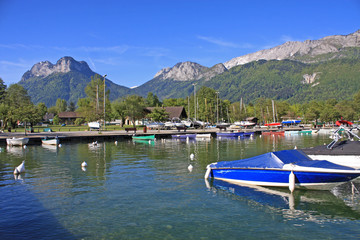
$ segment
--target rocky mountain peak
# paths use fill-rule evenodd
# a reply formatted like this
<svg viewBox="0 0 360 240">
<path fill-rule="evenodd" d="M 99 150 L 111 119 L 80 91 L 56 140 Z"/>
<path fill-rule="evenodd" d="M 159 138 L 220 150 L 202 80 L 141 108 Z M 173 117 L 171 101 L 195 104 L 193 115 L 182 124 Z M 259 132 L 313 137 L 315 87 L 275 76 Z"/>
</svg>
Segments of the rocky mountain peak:
<svg viewBox="0 0 360 240">
<path fill-rule="evenodd" d="M 71 71 L 86 72 L 92 71 L 91 70 L 86 62 L 82 61 L 79 62 L 75 60 L 71 57 L 64 57 L 60 59 L 59 59 L 56 64 L 52 64 L 52 63 L 48 61 L 44 61 L 37 63 L 28 71 L 24 74 L 21 80 L 22 81 L 24 81 L 32 77 L 46 77 L 54 73 L 66 73 Z"/>
<path fill-rule="evenodd" d="M 242 65 L 254 61 L 258 61 L 259 59 L 270 60 L 285 60 L 283 59 L 300 60 L 298 58 L 306 55 L 310 57 L 314 57 L 322 54 L 338 52 L 342 49 L 348 47 L 360 47 L 360 30 L 359 30 L 351 34 L 345 35 L 338 35 L 328 36 L 318 40 L 306 40 L 302 42 L 298 41 L 290 41 L 278 46 L 242 56 L 234 58 L 224 63 L 225 67 L 228 69 L 238 65 Z"/>
<path fill-rule="evenodd" d="M 223 64 L 218 64 L 211 68 L 205 67 L 197 63 L 186 61 L 188 62 L 181 62 L 177 64 L 171 68 L 165 68 L 159 71 L 154 77 L 158 79 L 163 80 L 171 79 L 177 81 L 187 81 L 198 80 L 204 78 L 208 81 L 210 78 L 227 70 Z"/>
</svg>

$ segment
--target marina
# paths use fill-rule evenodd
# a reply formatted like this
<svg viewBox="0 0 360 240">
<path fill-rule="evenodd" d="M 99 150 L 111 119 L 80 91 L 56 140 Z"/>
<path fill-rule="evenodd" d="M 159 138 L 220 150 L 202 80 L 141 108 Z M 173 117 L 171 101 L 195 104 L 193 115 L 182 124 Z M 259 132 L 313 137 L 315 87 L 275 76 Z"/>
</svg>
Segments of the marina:
<svg viewBox="0 0 360 240">
<path fill-rule="evenodd" d="M 62 147 L 33 144 L 26 148 L 1 146 L 0 159 L 0 183 L 2 187 L 0 198 L 0 207 L 5 210 L 0 221 L 0 234 L 3 239 L 179 239 L 228 239 L 241 237 L 246 238 L 260 238 L 273 237 L 290 239 L 307 239 L 317 235 L 329 239 L 337 239 L 360 234 L 360 192 L 360 182 L 356 180 L 340 185 L 329 191 L 295 190 L 292 195 L 287 188 L 251 188 L 244 186 L 233 185 L 217 180 L 204 181 L 204 174 L 209 163 L 249 158 L 269 152 L 298 148 L 307 148 L 331 142 L 328 135 L 300 135 L 265 137 L 256 134 L 253 138 L 218 139 L 213 137 L 208 141 L 178 141 L 174 139 L 157 137 L 157 141 L 140 143 L 131 140 L 131 133 L 128 138 L 120 140 L 116 138 L 105 140 L 98 138 L 96 144 L 74 140 L 62 141 Z M 18 175 L 13 174 L 15 168 L 25 160 L 26 171 Z M 15 226 L 22 226 L 21 228 L 14 231 Z M 86 160 L 86 167 L 82 166 Z"/>
</svg>

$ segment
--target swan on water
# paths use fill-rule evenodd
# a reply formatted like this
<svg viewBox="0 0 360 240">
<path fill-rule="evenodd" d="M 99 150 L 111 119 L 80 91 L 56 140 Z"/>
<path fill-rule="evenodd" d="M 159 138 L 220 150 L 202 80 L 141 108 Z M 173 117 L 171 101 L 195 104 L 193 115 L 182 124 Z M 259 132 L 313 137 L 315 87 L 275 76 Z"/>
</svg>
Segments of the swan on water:
<svg viewBox="0 0 360 240">
<path fill-rule="evenodd" d="M 25 160 L 23 161 L 22 162 L 19 166 L 15 168 L 14 173 L 15 174 L 19 174 L 23 172 L 25 172 L 25 168 L 24 163 L 25 165 Z"/>
</svg>

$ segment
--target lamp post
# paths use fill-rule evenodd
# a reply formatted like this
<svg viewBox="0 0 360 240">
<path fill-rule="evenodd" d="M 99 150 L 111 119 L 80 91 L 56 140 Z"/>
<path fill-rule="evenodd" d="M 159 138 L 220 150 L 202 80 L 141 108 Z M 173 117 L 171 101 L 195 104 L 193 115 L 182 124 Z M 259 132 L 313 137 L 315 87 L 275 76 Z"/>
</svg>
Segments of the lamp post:
<svg viewBox="0 0 360 240">
<path fill-rule="evenodd" d="M 105 79 L 107 75 L 106 74 L 102 77 L 104 77 L 104 131 L 106 128 L 106 119 L 105 121 L 106 113 L 106 93 L 105 89 L 106 91 Z"/>
<path fill-rule="evenodd" d="M 196 113 L 196 84 L 198 83 L 194 83 L 192 84 L 194 87 L 194 108 L 195 120 L 196 122 L 196 116 L 197 118 Z"/>
<path fill-rule="evenodd" d="M 218 110 L 218 98 L 219 92 L 216 92 L 217 98 L 217 122 L 218 124 L 218 119 L 219 115 Z"/>
</svg>

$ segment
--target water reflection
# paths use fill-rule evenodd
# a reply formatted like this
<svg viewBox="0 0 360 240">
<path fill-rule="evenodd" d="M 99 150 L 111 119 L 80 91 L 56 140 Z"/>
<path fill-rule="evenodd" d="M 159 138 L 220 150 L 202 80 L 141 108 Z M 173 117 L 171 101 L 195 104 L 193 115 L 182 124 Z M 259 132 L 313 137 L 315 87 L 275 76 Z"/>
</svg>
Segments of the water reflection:
<svg viewBox="0 0 360 240">
<path fill-rule="evenodd" d="M 228 196 L 232 197 L 237 196 L 239 200 L 246 201 L 250 204 L 254 204 L 254 202 L 270 208 L 276 208 L 273 210 L 281 211 L 285 218 L 303 218 L 301 220 L 318 222 L 330 220 L 336 218 L 345 218 L 355 220 L 360 219 L 359 201 L 354 201 L 354 198 L 359 199 L 360 193 L 352 194 L 351 183 L 347 183 L 339 186 L 334 190 L 337 194 L 332 191 L 320 191 L 298 190 L 291 193 L 285 188 L 275 188 L 234 184 L 219 180 L 214 179 L 210 182 L 206 182 L 206 186 L 210 189 L 211 192 L 217 195 Z M 349 204 L 349 198 L 352 198 L 351 204 Z"/>
</svg>

